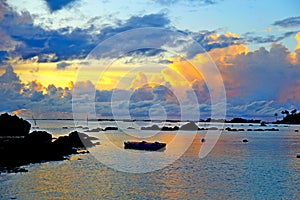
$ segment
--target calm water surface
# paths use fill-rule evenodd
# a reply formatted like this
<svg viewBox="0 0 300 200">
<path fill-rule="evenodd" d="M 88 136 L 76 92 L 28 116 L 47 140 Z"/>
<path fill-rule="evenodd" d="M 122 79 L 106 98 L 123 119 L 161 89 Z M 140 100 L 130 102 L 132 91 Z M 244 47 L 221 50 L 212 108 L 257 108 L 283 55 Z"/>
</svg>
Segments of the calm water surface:
<svg viewBox="0 0 300 200">
<path fill-rule="evenodd" d="M 293 130 L 300 130 L 300 126 L 285 127 L 281 126 L 279 132 L 224 132 L 211 153 L 203 159 L 199 159 L 198 154 L 201 143 L 200 139 L 204 134 L 199 133 L 186 153 L 172 164 L 160 170 L 152 172 L 140 174 L 127 173 L 114 170 L 101 163 L 91 154 L 74 155 L 69 160 L 30 165 L 26 167 L 29 173 L 5 174 L 0 174 L 0 199 L 122 199 L 300 199 L 300 159 L 295 157 L 300 151 L 300 133 Z M 62 135 L 71 131 L 73 121 L 65 121 L 57 123 L 48 121 L 43 123 L 45 129 L 56 135 Z M 111 141 L 117 145 L 121 145 L 125 137 L 120 131 L 107 133 Z M 175 135 L 171 132 L 160 133 L 159 138 L 163 141 L 167 141 Z M 108 148 L 105 144 L 101 143 L 97 148 L 103 149 Z M 250 143 L 244 144 L 240 141 L 246 137 Z M 101 126 L 112 125 L 111 122 L 102 122 Z M 65 130 L 59 125 L 70 127 Z M 177 134 L 190 134 L 184 131 Z"/>
</svg>

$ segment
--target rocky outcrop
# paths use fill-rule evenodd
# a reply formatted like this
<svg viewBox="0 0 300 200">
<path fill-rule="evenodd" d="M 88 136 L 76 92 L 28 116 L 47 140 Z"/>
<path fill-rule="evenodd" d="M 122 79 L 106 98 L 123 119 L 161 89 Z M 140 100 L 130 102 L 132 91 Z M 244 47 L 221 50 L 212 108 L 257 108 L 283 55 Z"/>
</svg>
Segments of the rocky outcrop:
<svg viewBox="0 0 300 200">
<path fill-rule="evenodd" d="M 25 136 L 29 133 L 31 126 L 31 124 L 27 121 L 22 119 L 15 115 L 14 116 L 7 114 L 9 113 L 5 113 L 0 115 L 0 136 L 9 136 L 7 137 L 16 136 Z"/>
<path fill-rule="evenodd" d="M 48 161 L 61 160 L 72 154 L 77 154 L 79 149 L 83 149 L 94 146 L 92 140 L 97 139 L 89 136 L 83 133 L 80 133 L 76 131 L 72 132 L 67 136 L 62 136 L 54 140 L 51 134 L 45 131 L 34 131 L 29 133 L 30 124 L 24 120 L 15 116 L 11 116 L 7 114 L 0 115 L 0 121 L 1 127 L 5 127 L 5 133 L 4 135 L 1 129 L 2 134 L 0 138 L 0 172 L 3 171 L 14 172 L 20 166 L 32 163 L 36 163 Z M 9 127 L 14 125 L 14 128 Z M 4 121 L 7 124 L 3 124 Z"/>
</svg>

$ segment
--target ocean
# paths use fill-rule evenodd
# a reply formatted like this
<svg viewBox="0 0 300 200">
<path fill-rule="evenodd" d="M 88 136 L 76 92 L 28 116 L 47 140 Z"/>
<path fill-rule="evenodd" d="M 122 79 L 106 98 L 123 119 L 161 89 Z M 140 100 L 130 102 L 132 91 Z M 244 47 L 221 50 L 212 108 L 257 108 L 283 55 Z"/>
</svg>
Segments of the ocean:
<svg viewBox="0 0 300 200">
<path fill-rule="evenodd" d="M 140 126 L 150 126 L 152 122 L 117 122 L 105 121 L 97 122 L 93 121 L 87 124 L 90 128 L 99 127 L 115 126 L 122 127 L 126 134 L 122 130 L 101 132 L 86 133 L 99 138 L 100 144 L 90 149 L 91 153 L 73 155 L 67 160 L 26 165 L 27 173 L 0 173 L 0 199 L 109 199 L 300 199 L 300 158 L 296 158 L 296 154 L 300 152 L 300 133 L 294 130 L 300 130 L 300 126 L 268 125 L 268 128 L 278 128 L 280 131 L 247 131 L 233 132 L 223 131 L 212 151 L 205 157 L 200 159 L 198 155 L 201 147 L 201 138 L 205 137 L 205 133 L 201 130 L 196 134 L 186 131 L 166 131 L 157 133 L 153 131 L 139 131 Z M 157 140 L 168 143 L 173 142 L 176 148 L 168 149 L 168 144 L 166 151 L 149 153 L 132 150 L 123 150 L 123 141 L 140 137 L 141 134 L 143 140 Z M 73 121 L 63 120 L 36 120 L 40 130 L 46 130 L 56 137 L 67 134 L 76 129 Z M 258 125 L 249 126 L 249 124 L 227 124 L 223 126 L 246 129 L 265 128 Z M 116 149 L 121 152 L 131 153 L 133 157 L 116 156 Z M 182 147 L 189 138 L 194 138 L 185 153 Z M 119 168 L 124 163 L 132 163 L 132 167 L 137 166 L 130 173 L 131 168 Z M 206 124 L 202 123 L 198 125 L 204 127 L 220 126 L 220 124 Z M 182 123 L 167 123 L 166 126 L 182 125 Z M 159 168 L 155 170 L 151 169 L 152 163 Z M 145 173 L 140 173 L 135 169 L 145 170 Z M 248 143 L 241 142 L 247 137 Z M 143 159 L 137 159 L 141 153 Z M 211 135 L 214 130 L 206 132 Z M 83 128 L 76 128 L 83 132 Z M 126 129 L 130 127 L 135 129 Z"/>
</svg>

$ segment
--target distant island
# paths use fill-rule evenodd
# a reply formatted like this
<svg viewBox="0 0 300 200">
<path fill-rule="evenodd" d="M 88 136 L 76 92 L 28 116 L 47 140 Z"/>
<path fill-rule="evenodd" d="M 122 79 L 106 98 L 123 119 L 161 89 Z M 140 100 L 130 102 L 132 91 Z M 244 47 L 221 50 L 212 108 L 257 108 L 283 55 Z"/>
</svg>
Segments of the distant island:
<svg viewBox="0 0 300 200">
<path fill-rule="evenodd" d="M 289 112 L 288 110 L 281 111 L 281 114 L 284 115 L 283 119 L 281 120 L 277 120 L 273 123 L 280 124 L 300 124 L 300 112 L 297 112 L 297 109 L 293 109 L 293 110 Z M 279 115 L 276 113 L 273 115 L 276 117 Z"/>
<path fill-rule="evenodd" d="M 278 119 L 279 114 L 277 113 L 274 114 L 274 119 L 276 119 L 272 122 L 268 122 L 268 123 L 279 124 L 300 124 L 300 111 L 298 112 L 297 113 L 297 109 L 294 109 L 290 111 L 286 110 L 280 111 L 283 116 L 282 120 Z M 228 119 L 214 119 L 210 118 L 204 119 L 194 120 L 194 122 L 202 122 L 206 123 L 210 122 L 229 123 L 250 123 L 257 124 L 261 123 L 265 124 L 266 122 L 262 120 L 258 119 L 247 119 L 240 117 L 234 117 L 236 118 Z M 163 121 L 171 123 L 174 123 L 183 122 L 179 119 L 171 119 L 161 120 L 141 119 L 118 119 L 110 118 L 106 117 L 108 118 L 84 119 L 81 120 L 95 121 L 116 121 L 133 122 L 137 121 L 152 122 L 161 122 Z M 37 119 L 40 120 L 75 120 L 70 118 L 66 119 L 58 118 L 56 119 Z M 191 120 L 182 120 L 188 122 Z"/>
</svg>

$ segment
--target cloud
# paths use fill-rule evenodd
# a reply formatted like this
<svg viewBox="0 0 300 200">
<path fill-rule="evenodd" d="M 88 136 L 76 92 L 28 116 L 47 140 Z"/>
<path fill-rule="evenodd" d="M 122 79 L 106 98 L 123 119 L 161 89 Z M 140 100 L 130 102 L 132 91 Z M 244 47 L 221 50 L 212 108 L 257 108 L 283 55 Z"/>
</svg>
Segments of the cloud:
<svg viewBox="0 0 300 200">
<path fill-rule="evenodd" d="M 193 38 L 194 40 L 200 44 L 203 49 L 199 49 L 198 47 L 194 45 L 188 46 L 185 50 L 187 53 L 187 58 L 192 58 L 197 55 L 197 54 L 202 53 L 205 51 L 209 51 L 213 49 L 220 48 L 228 47 L 232 45 L 238 45 L 243 43 L 242 40 L 238 34 L 235 34 L 228 32 L 224 34 L 220 34 L 215 31 L 210 31 L 204 30 L 206 31 L 200 31 L 196 33 L 189 33 Z"/>
<path fill-rule="evenodd" d="M 55 0 L 44 0 L 46 1 L 49 8 L 52 12 L 59 10 L 68 5 L 71 4 L 71 3 L 77 1 L 75 0 L 61 0 L 59 1 Z"/>
<path fill-rule="evenodd" d="M 149 101 L 154 100 L 154 98 L 153 89 L 149 86 L 143 86 L 143 87 L 136 89 L 131 95 L 130 100 L 133 102 L 145 101 Z"/>
<path fill-rule="evenodd" d="M 296 28 L 300 26 L 300 16 L 295 16 L 297 17 L 292 17 L 281 20 L 275 21 L 273 24 L 273 25 L 278 26 L 285 28 L 291 28 L 296 27 Z"/>
<path fill-rule="evenodd" d="M 11 66 L 7 66 L 4 74 L 0 76 L 0 83 L 8 84 L 13 83 L 15 82 L 20 83 L 20 80 L 16 73 L 13 71 L 13 67 Z"/>
<path fill-rule="evenodd" d="M 169 25 L 170 24 L 170 20 L 168 19 L 164 13 L 160 13 L 156 14 L 153 14 L 145 15 L 142 17 L 137 16 L 133 16 L 124 23 L 120 24 L 121 26 L 122 27 L 127 29 L 128 30 L 130 29 L 140 27 L 138 28 L 147 27 L 165 27 Z"/>
<path fill-rule="evenodd" d="M 6 5 L 3 5 L 3 12 L 5 12 L 0 23 L 0 42 L 1 46 L 0 49 L 3 59 L 7 53 L 12 56 L 20 56 L 24 61 L 33 57 L 37 57 L 39 62 L 55 62 L 76 59 L 84 59 L 99 43 L 116 34 L 132 29 L 146 27 L 166 27 L 169 25 L 170 21 L 166 15 L 161 13 L 141 16 L 133 16 L 126 20 L 120 21 L 116 25 L 106 26 L 100 30 L 92 24 L 87 28 L 72 28 L 68 27 L 62 28 L 56 30 L 44 29 L 40 26 L 35 25 L 31 16 L 28 12 L 17 13 Z M 148 49 L 139 49 L 140 53 L 150 56 L 159 54 L 162 50 Z"/>
<path fill-rule="evenodd" d="M 22 88 L 22 86 L 21 82 L 19 78 L 13 70 L 12 66 L 8 66 L 5 71 L 5 73 L 0 76 L 0 99 L 1 103 L 0 107 L 0 111 L 11 111 L 22 108 L 26 102 L 20 93 Z"/>
<path fill-rule="evenodd" d="M 132 82 L 130 88 L 131 89 L 135 89 L 140 88 L 146 85 L 148 85 L 148 79 L 146 75 L 142 72 L 138 72 L 136 77 Z"/>
<path fill-rule="evenodd" d="M 188 4 L 204 6 L 206 5 L 210 5 L 218 3 L 218 0 L 153 0 L 154 2 L 164 6 L 170 6 L 174 4 L 180 3 L 184 3 Z"/>
<path fill-rule="evenodd" d="M 57 69 L 58 69 L 62 70 L 71 65 L 71 63 L 63 62 L 61 62 L 57 64 Z"/>
<path fill-rule="evenodd" d="M 290 54 L 287 48 L 280 44 L 273 44 L 269 52 L 264 48 L 245 54 L 236 55 L 234 59 L 231 62 L 232 66 L 223 68 L 221 70 L 225 83 L 227 94 L 231 94 L 230 99 L 245 103 L 250 101 L 265 100 L 279 100 L 282 102 L 286 102 L 289 98 L 279 98 L 279 94 L 283 91 L 287 90 L 287 88 L 292 88 L 299 86 L 295 82 L 300 76 L 299 64 L 295 66 L 291 63 L 290 63 L 288 58 Z M 300 102 L 298 96 L 295 99 L 289 99 L 295 103 Z"/>
<path fill-rule="evenodd" d="M 253 36 L 249 33 L 245 34 L 243 39 L 242 40 L 246 43 L 251 43 L 258 44 L 269 43 L 278 42 L 286 38 L 291 36 L 292 35 L 293 35 L 298 32 L 296 31 L 288 31 L 290 32 L 286 32 L 281 35 L 277 35 L 259 36 Z"/>
</svg>

